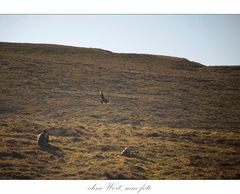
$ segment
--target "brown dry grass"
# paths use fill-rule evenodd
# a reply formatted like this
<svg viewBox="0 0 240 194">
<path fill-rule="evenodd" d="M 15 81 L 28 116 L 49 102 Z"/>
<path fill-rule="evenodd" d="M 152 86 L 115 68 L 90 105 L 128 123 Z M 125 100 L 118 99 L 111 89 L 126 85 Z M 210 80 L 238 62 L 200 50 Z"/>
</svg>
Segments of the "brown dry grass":
<svg viewBox="0 0 240 194">
<path fill-rule="evenodd" d="M 240 118 L 239 96 L 240 84 L 240 67 L 206 67 L 185 59 L 162 56 L 127 54 L 118 54 L 96 49 L 90 49 L 49 45 L 14 44 L 0 43 L 0 87 L 1 91 L 0 102 L 0 179 L 7 179 L 240 179 L 240 173 L 240 142 L 239 130 Z M 64 151 L 62 156 L 58 156 L 37 147 L 36 138 L 39 132 L 45 128 L 49 128 L 51 144 Z M 138 152 L 137 156 L 129 158 L 120 156 L 120 151 L 127 146 Z M 104 91 L 111 102 L 105 105 L 100 104 L 98 97 L 99 90 Z"/>
</svg>

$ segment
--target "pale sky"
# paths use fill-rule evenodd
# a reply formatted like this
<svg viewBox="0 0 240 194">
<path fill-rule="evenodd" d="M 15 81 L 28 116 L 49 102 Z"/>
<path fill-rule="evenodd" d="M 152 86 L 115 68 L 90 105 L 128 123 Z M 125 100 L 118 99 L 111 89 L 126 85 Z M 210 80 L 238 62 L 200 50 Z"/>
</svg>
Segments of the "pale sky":
<svg viewBox="0 0 240 194">
<path fill-rule="evenodd" d="M 129 53 L 141 53 L 165 55 L 181 57 L 207 65 L 240 65 L 240 15 L 0 15 L 0 42 L 16 42 L 39 43 L 59 44 L 83 47 L 90 47 L 106 49 L 114 52 Z"/>
</svg>

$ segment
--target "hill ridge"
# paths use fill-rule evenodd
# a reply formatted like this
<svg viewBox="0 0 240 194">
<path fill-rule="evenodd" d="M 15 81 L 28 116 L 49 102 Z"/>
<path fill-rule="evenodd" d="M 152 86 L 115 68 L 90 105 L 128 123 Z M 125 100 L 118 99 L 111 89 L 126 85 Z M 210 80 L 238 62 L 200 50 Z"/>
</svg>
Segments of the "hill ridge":
<svg viewBox="0 0 240 194">
<path fill-rule="evenodd" d="M 127 61 L 132 59 L 137 58 L 141 59 L 146 58 L 149 60 L 169 60 L 169 62 L 176 62 L 187 63 L 188 65 L 192 64 L 192 67 L 204 67 L 204 65 L 200 63 L 193 61 L 191 61 L 185 58 L 181 57 L 162 55 L 153 54 L 135 53 L 128 53 L 114 52 L 107 50 L 99 48 L 83 47 L 64 45 L 56 44 L 34 43 L 24 43 L 4 42 L 0 42 L 0 51 L 5 52 L 12 52 L 25 54 L 29 52 L 34 53 L 39 53 L 43 54 L 48 51 L 49 53 L 56 54 L 62 54 L 63 50 L 64 52 L 68 52 L 71 54 L 77 54 L 86 53 L 102 55 L 109 55 L 113 57 L 127 57 Z"/>
</svg>

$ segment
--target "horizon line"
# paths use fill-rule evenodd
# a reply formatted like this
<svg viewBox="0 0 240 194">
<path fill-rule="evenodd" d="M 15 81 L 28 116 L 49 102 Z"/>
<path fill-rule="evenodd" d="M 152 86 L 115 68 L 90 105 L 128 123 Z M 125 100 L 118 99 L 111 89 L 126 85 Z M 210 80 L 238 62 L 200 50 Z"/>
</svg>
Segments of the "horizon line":
<svg viewBox="0 0 240 194">
<path fill-rule="evenodd" d="M 21 42 L 7 41 L 9 42 L 1 41 L 0 39 L 0 43 L 18 44 L 23 44 L 48 45 L 62 46 L 67 47 L 81 48 L 92 49 L 100 50 L 112 53 L 119 54 L 128 54 L 145 55 L 156 56 L 171 57 L 176 58 L 183 59 L 187 60 L 191 62 L 197 63 L 204 66 L 209 67 L 239 67 L 240 65 L 236 64 L 221 65 L 217 64 L 219 65 L 214 64 L 210 65 L 208 64 L 204 64 L 200 62 L 192 60 L 189 60 L 188 58 L 180 56 L 168 55 L 161 54 L 155 53 L 150 53 L 132 52 L 120 52 L 107 49 L 103 48 L 95 47 L 86 47 L 78 45 L 71 45 L 58 43 L 54 43 L 38 42 Z"/>
</svg>

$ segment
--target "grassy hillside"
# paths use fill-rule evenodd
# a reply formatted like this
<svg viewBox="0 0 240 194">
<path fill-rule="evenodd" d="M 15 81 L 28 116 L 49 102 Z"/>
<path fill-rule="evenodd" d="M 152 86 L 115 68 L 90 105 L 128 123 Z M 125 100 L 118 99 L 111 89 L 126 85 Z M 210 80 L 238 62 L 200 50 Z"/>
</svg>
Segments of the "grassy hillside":
<svg viewBox="0 0 240 194">
<path fill-rule="evenodd" d="M 209 67 L 181 58 L 164 56 L 114 53 L 100 49 L 71 47 L 67 46 L 53 45 L 0 43 L 0 179 L 7 179 L 240 179 L 240 138 L 239 134 L 240 118 L 240 67 Z M 36 141 L 37 135 L 45 128 L 49 129 L 51 146 L 62 150 L 63 155 L 59 156 L 38 147 Z M 137 156 L 129 158 L 121 156 L 120 153 L 127 145 L 131 150 L 138 151 Z M 99 99 L 99 93 L 100 89 L 110 99 L 110 104 L 100 104 Z"/>
</svg>

